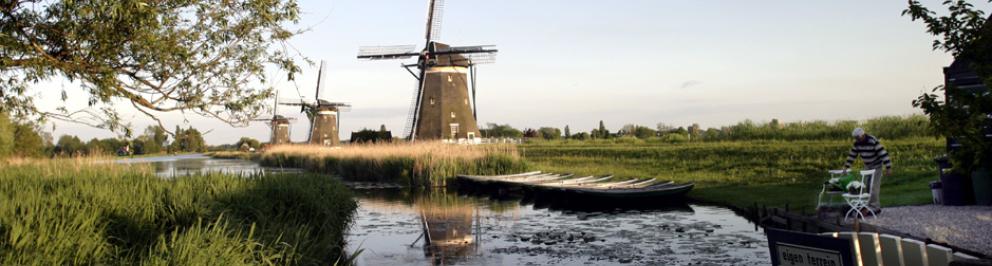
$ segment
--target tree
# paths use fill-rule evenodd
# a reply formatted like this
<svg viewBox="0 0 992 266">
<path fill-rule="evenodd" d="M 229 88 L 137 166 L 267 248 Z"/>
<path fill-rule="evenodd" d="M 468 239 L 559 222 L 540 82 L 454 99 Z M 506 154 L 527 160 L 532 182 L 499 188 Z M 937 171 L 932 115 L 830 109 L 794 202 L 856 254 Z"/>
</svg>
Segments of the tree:
<svg viewBox="0 0 992 266">
<path fill-rule="evenodd" d="M 206 146 L 201 133 L 197 130 L 191 127 L 187 129 L 183 129 L 177 126 L 174 140 L 170 146 L 170 151 L 175 152 L 201 152 L 206 151 Z"/>
<path fill-rule="evenodd" d="M 299 7 L 295 0 L 254 1 L 250 0 L 210 1 L 130 1 L 93 0 L 89 1 L 3 1 L 0 6 L 0 110 L 21 117 L 39 115 L 43 118 L 53 118 L 131 133 L 111 104 L 118 99 L 126 100 L 144 114 L 157 121 L 152 112 L 191 112 L 223 121 L 233 125 L 243 125 L 266 110 L 265 99 L 273 95 L 265 72 L 272 69 L 281 69 L 291 80 L 300 70 L 291 53 L 277 45 L 300 33 L 285 28 L 299 19 Z M 44 88 L 38 82 L 59 78 L 80 82 L 89 96 L 86 100 L 90 108 L 75 112 L 62 107 L 53 110 L 38 110 L 32 102 L 32 96 Z M 62 100 L 67 101 L 67 94 L 63 91 Z"/>
<path fill-rule="evenodd" d="M 571 138 L 571 134 L 570 129 L 568 125 L 567 124 L 564 128 L 564 137 L 567 139 Z"/>
<path fill-rule="evenodd" d="M 603 121 L 601 119 L 599 122 L 599 126 L 598 131 L 595 135 L 600 138 L 609 138 L 610 133 L 609 132 L 606 128 Z"/>
<path fill-rule="evenodd" d="M 13 148 L 12 153 L 17 156 L 34 157 L 42 156 L 46 151 L 46 144 L 38 130 L 34 124 L 25 122 L 26 123 L 18 123 L 14 124 L 14 139 L 16 140 L 13 144 Z"/>
<path fill-rule="evenodd" d="M 533 138 L 538 136 L 538 131 L 531 128 L 527 128 L 522 132 L 522 136 L 525 138 Z"/>
<path fill-rule="evenodd" d="M 656 130 L 661 133 L 667 133 L 673 130 L 675 128 L 670 125 L 660 122 L 656 124 Z"/>
<path fill-rule="evenodd" d="M 8 155 L 12 153 L 14 147 L 15 137 L 14 126 L 7 114 L 0 112 L 0 156 L 4 156 Z"/>
<path fill-rule="evenodd" d="M 557 128 L 547 127 L 540 127 L 538 131 L 541 137 L 547 140 L 551 140 L 560 138 L 561 136 L 561 130 Z"/>
<path fill-rule="evenodd" d="M 249 137 L 242 137 L 239 141 L 235 143 L 234 147 L 236 147 L 239 149 L 247 144 L 247 148 L 249 148 L 260 149 L 261 145 L 260 141 Z"/>
<path fill-rule="evenodd" d="M 78 137 L 66 135 L 62 135 L 57 141 L 55 149 L 55 153 L 67 156 L 71 156 L 82 155 L 85 151 L 86 147 Z"/>
<path fill-rule="evenodd" d="M 520 138 L 524 136 L 524 133 L 519 130 L 514 128 L 507 124 L 500 125 L 493 123 L 488 123 L 487 126 L 489 128 L 480 130 L 483 136 L 491 138 Z"/>
<path fill-rule="evenodd" d="M 633 135 L 638 138 L 641 139 L 645 139 L 653 137 L 656 135 L 656 131 L 650 128 L 643 126 L 635 126 L 634 128 Z"/>
<path fill-rule="evenodd" d="M 961 144 L 961 149 L 950 154 L 958 170 L 967 172 L 978 166 L 992 166 L 992 139 L 985 136 L 992 133 L 992 120 L 989 116 L 992 112 L 992 95 L 985 93 L 978 93 L 951 87 L 937 86 L 932 92 L 943 92 L 951 102 L 942 101 L 937 94 L 925 93 L 912 102 L 914 107 L 921 108 L 930 118 L 930 124 L 935 133 L 944 137 L 953 138 Z M 916 0 L 911 0 L 907 9 L 903 11 L 903 15 L 909 15 L 913 21 L 920 20 L 926 24 L 928 32 L 936 37 L 933 43 L 933 49 L 951 53 L 957 61 L 966 63 L 983 81 L 986 88 L 992 88 L 992 24 L 981 10 L 974 9 L 973 5 L 965 1 L 944 1 L 950 13 L 944 16 L 938 16 Z"/>
</svg>

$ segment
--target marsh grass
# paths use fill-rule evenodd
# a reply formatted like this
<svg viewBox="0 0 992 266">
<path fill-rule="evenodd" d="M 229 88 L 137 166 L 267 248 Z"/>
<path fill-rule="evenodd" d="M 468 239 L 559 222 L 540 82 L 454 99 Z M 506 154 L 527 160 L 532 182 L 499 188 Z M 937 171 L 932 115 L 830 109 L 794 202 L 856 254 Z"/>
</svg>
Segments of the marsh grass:
<svg viewBox="0 0 992 266">
<path fill-rule="evenodd" d="M 162 265 L 331 264 L 340 257 L 343 244 L 343 234 L 357 205 L 348 190 L 332 178 L 315 175 L 281 175 L 238 177 L 218 174 L 164 179 L 155 177 L 150 166 L 114 164 L 104 160 L 84 159 L 34 160 L 14 159 L 0 162 L 0 265 L 124 264 Z"/>
<path fill-rule="evenodd" d="M 338 148 L 298 145 L 288 145 L 272 147 L 261 154 L 259 160 L 262 165 L 274 167 L 294 167 L 322 173 L 338 175 L 350 180 L 395 182 L 412 186 L 444 186 L 448 180 L 459 174 L 502 174 L 522 171 L 526 169 L 526 164 L 517 154 L 515 145 L 505 144 L 479 145 L 457 145 L 438 142 L 419 142 L 415 143 L 394 143 L 351 145 Z"/>
<path fill-rule="evenodd" d="M 679 182 L 694 182 L 698 185 L 689 195 L 695 199 L 744 208 L 756 203 L 780 207 L 787 203 L 796 208 L 813 209 L 820 186 L 827 178 L 826 170 L 841 168 L 852 142 L 844 140 L 810 140 L 806 141 L 746 141 L 670 143 L 582 142 L 578 141 L 556 142 L 537 142 L 519 146 L 519 153 L 536 169 L 555 172 L 569 172 L 584 175 L 597 175 L 611 173 L 623 178 L 648 177 Z M 932 138 L 905 138 L 894 140 L 882 140 L 894 162 L 895 170 L 893 175 L 883 179 L 881 202 L 884 206 L 926 203 L 930 201 L 928 182 L 936 179 L 937 173 L 933 158 L 944 152 L 942 141 Z M 855 167 L 862 167 L 859 161 Z"/>
</svg>

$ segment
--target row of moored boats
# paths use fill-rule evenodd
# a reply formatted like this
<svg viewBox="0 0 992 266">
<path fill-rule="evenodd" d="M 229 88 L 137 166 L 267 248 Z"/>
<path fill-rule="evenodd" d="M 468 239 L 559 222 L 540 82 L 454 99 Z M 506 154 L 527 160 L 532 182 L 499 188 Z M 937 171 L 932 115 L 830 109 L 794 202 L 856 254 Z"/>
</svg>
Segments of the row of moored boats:
<svg viewBox="0 0 992 266">
<path fill-rule="evenodd" d="M 546 190 L 615 198 L 675 197 L 683 195 L 693 188 L 693 183 L 677 184 L 671 181 L 662 181 L 652 178 L 630 179 L 620 180 L 612 175 L 600 176 L 588 176 L 576 177 L 572 174 L 562 174 L 546 173 L 538 171 L 518 174 L 486 176 L 474 175 L 458 175 L 460 179 L 476 183 L 515 186 L 541 190 Z"/>
</svg>

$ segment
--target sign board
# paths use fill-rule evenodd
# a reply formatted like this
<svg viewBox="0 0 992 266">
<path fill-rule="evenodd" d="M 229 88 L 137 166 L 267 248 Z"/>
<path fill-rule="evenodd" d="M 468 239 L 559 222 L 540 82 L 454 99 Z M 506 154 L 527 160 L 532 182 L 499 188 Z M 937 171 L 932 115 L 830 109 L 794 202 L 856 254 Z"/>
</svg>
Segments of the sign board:
<svg viewBox="0 0 992 266">
<path fill-rule="evenodd" d="M 771 257 L 772 261 L 772 265 L 793 266 L 855 266 L 851 243 L 849 239 L 841 239 L 800 232 L 782 230 L 770 228 L 764 228 L 768 239 Z"/>
</svg>

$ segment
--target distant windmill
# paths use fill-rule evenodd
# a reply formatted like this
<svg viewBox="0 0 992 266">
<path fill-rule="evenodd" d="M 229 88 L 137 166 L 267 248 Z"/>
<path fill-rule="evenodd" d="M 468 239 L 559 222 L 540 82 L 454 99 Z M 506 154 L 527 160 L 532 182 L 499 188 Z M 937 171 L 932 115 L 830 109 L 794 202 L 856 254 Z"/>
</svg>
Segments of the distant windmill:
<svg viewBox="0 0 992 266">
<path fill-rule="evenodd" d="M 294 106 L 301 106 L 301 112 L 305 112 L 311 123 L 307 143 L 311 144 L 327 146 L 335 146 L 339 144 L 339 139 L 340 111 L 347 111 L 350 105 L 344 103 L 332 102 L 322 99 L 320 94 L 325 82 L 322 77 L 325 71 L 325 62 L 321 61 L 320 68 L 318 74 L 317 86 L 314 100 L 300 99 L 297 101 L 285 102 L 280 104 Z"/>
<path fill-rule="evenodd" d="M 273 145 L 288 144 L 290 143 L 290 121 L 295 119 L 285 117 L 278 114 L 278 109 L 279 101 L 278 94 L 275 98 L 273 110 L 273 115 L 271 119 L 257 119 L 254 121 L 268 121 L 271 128 L 271 132 L 269 144 Z"/>
<path fill-rule="evenodd" d="M 415 45 L 361 47 L 357 58 L 372 60 L 404 59 L 416 56 L 419 60 L 414 64 L 401 65 L 419 81 L 412 101 L 405 132 L 410 140 L 423 139 L 446 139 L 450 140 L 467 139 L 474 142 L 479 134 L 477 123 L 476 81 L 475 64 L 493 63 L 497 50 L 490 45 L 454 47 L 438 42 L 441 23 L 441 15 L 444 5 L 442 0 L 430 0 L 426 28 L 426 47 L 420 52 L 415 52 Z M 413 66 L 419 70 L 419 74 L 411 70 Z M 469 96 L 469 88 L 471 88 L 471 107 Z"/>
</svg>

